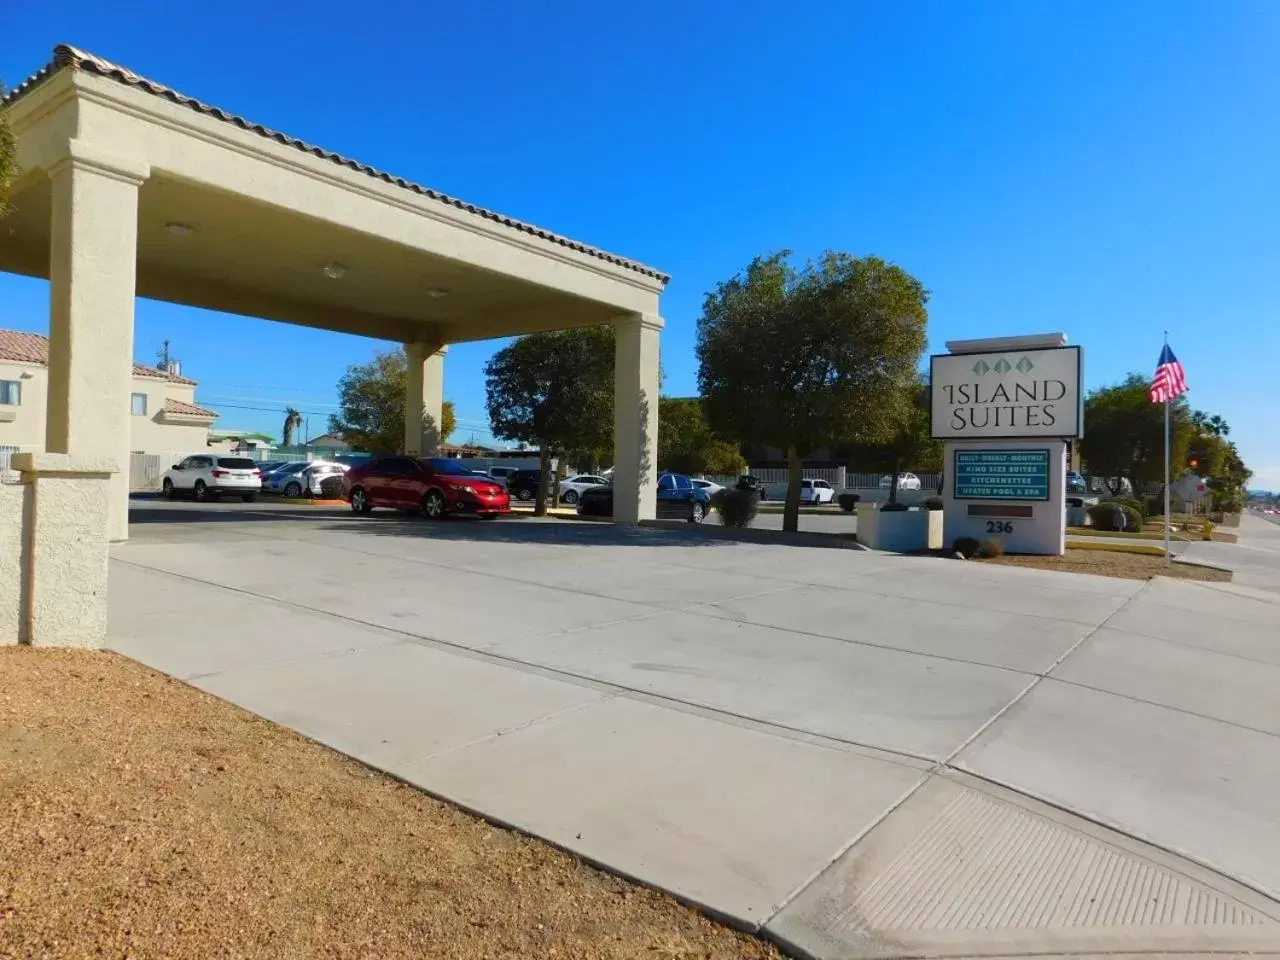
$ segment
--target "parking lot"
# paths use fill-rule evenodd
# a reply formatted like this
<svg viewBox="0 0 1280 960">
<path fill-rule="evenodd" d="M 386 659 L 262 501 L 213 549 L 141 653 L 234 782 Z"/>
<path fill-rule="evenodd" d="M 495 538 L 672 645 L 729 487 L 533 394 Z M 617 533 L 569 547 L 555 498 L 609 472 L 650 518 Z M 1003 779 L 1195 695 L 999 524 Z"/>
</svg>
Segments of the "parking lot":
<svg viewBox="0 0 1280 960">
<path fill-rule="evenodd" d="M 824 956 L 890 930 L 897 943 L 936 952 L 951 935 L 851 879 L 898 872 L 919 896 L 960 913 L 982 884 L 1030 882 L 1029 918 L 1059 877 L 1053 845 L 1094 852 L 1079 866 L 1081 889 L 1118 902 L 1116 910 L 1073 932 L 1069 915 L 1032 922 L 1015 911 L 991 941 L 1027 949 L 1088 937 L 1101 944 L 1143 918 L 1139 887 L 1115 886 L 1104 859 L 1224 906 L 1213 922 L 1181 908 L 1170 913 L 1166 933 L 1176 943 L 1242 944 L 1275 921 L 1274 904 L 1257 895 L 1280 892 L 1274 798 L 1280 787 L 1280 602 L 1272 595 L 1229 584 L 1146 583 L 853 551 L 748 543 L 706 537 L 696 527 L 622 528 L 606 523 L 505 518 L 496 522 L 430 522 L 388 513 L 356 518 L 344 509 L 135 501 L 130 540 L 113 548 L 111 630 L 112 647 L 484 814 Z M 1003 836 L 992 859 L 958 857 L 979 877 L 929 894 L 927 879 L 946 866 L 929 851 L 989 842 L 981 822 Z"/>
</svg>

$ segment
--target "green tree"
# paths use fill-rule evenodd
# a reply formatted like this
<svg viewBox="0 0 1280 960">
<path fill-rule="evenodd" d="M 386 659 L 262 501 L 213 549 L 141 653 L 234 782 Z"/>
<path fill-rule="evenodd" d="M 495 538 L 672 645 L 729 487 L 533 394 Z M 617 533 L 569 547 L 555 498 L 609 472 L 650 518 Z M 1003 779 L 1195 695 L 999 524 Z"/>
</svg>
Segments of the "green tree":
<svg viewBox="0 0 1280 960">
<path fill-rule="evenodd" d="M 295 435 L 298 428 L 302 425 L 303 419 L 301 413 L 293 407 L 287 407 L 285 418 L 282 429 L 282 446 L 291 447 L 295 445 Z"/>
<path fill-rule="evenodd" d="M 926 383 L 916 383 L 905 388 L 906 397 L 900 405 L 904 412 L 896 430 L 886 441 L 878 443 L 854 443 L 837 446 L 838 451 L 857 472 L 884 472 L 890 474 L 891 482 L 888 502 L 896 505 L 899 474 L 908 467 L 922 471 L 938 471 L 942 469 L 943 443 L 932 438 L 930 392 Z"/>
<path fill-rule="evenodd" d="M 904 387 L 916 380 L 916 367 L 926 343 L 927 290 L 909 273 L 880 259 L 830 252 L 798 269 L 789 262 L 789 250 L 752 261 L 745 270 L 708 293 L 698 325 L 699 386 L 709 424 L 717 435 L 740 442 L 758 442 L 786 451 L 789 476 L 783 529 L 797 531 L 803 454 L 842 442 L 874 443 L 890 441 L 904 418 L 908 395 Z"/>
<path fill-rule="evenodd" d="M 1085 431 L 1080 443 L 1081 455 L 1091 474 L 1103 477 L 1114 495 L 1120 495 L 1122 488 L 1121 480 L 1126 478 L 1131 482 L 1135 496 L 1141 497 L 1147 483 L 1162 483 L 1164 472 L 1164 405 L 1151 402 L 1149 396 L 1150 378 L 1134 372 L 1120 384 L 1094 390 L 1086 398 L 1084 408 Z M 1170 456 L 1174 471 L 1187 462 L 1188 449 L 1196 430 L 1184 395 L 1172 401 L 1170 411 Z"/>
<path fill-rule="evenodd" d="M 407 389 L 408 361 L 403 347 L 377 354 L 368 363 L 351 365 L 338 383 L 340 412 L 329 417 L 328 430 L 351 444 L 373 452 L 404 452 L 405 402 Z M 457 428 L 454 404 L 444 400 L 440 424 L 429 423 L 431 417 L 424 415 L 424 425 L 429 429 L 438 429 L 441 443 Z"/>
<path fill-rule="evenodd" d="M 658 464 L 660 468 L 682 473 L 724 475 L 742 474 L 747 467 L 737 444 L 717 438 L 711 431 L 700 400 L 693 398 L 659 397 Z"/>
<path fill-rule="evenodd" d="M 532 334 L 520 337 L 494 355 L 485 368 L 488 412 L 493 435 L 500 438 L 538 445 L 542 478 L 535 504 L 535 515 L 546 514 L 550 458 L 573 450 L 598 451 L 610 445 L 613 425 L 613 381 L 615 337 L 611 326 Z"/>
<path fill-rule="evenodd" d="M 16 141 L 8 122 L 7 111 L 0 109 L 0 217 L 11 211 L 9 201 L 13 183 L 19 173 L 16 158 Z M 0 82 L 0 100 L 4 95 L 4 86 Z"/>
</svg>

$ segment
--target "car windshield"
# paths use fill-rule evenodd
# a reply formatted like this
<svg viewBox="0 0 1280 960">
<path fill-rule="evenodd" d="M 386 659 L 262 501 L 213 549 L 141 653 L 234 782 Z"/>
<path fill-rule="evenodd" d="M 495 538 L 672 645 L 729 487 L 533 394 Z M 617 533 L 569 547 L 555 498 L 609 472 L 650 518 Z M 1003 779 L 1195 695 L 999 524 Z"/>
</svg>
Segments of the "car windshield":
<svg viewBox="0 0 1280 960">
<path fill-rule="evenodd" d="M 257 462 L 248 458 L 220 457 L 217 461 L 217 465 L 222 468 L 229 469 L 257 469 Z"/>
<path fill-rule="evenodd" d="M 448 458 L 428 458 L 422 462 L 434 473 L 446 475 L 473 476 L 473 471 L 464 464 L 457 460 Z"/>
</svg>

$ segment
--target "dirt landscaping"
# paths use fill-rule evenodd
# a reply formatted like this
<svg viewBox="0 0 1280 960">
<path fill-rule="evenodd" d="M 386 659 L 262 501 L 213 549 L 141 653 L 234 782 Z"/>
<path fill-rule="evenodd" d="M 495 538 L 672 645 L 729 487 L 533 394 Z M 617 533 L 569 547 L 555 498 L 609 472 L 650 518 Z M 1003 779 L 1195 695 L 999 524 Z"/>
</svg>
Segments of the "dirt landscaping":
<svg viewBox="0 0 1280 960">
<path fill-rule="evenodd" d="M 1123 545 L 1108 549 L 1099 544 L 1097 549 L 1068 548 L 1064 556 L 1037 556 L 1007 555 L 996 558 L 983 559 L 976 562 L 1028 567 L 1065 572 L 1094 574 L 1114 577 L 1146 580 L 1158 576 L 1206 581 L 1222 582 L 1231 580 L 1231 572 L 1206 567 L 1175 563 L 1167 566 L 1163 556 L 1156 556 L 1146 553 L 1124 551 Z"/>
<path fill-rule="evenodd" d="M 614 879 L 540 842 L 501 830 L 261 719 L 113 654 L 0 648 L 0 957 L 261 958 L 333 957 L 564 958 L 778 958 L 774 948 L 716 924 L 656 892 Z"/>
</svg>

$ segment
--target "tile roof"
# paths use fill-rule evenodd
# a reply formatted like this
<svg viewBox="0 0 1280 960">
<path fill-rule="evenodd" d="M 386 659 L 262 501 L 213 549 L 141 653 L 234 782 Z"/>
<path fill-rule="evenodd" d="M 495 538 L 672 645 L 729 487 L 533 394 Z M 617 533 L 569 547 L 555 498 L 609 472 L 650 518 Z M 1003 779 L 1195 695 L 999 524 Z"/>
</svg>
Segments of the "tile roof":
<svg viewBox="0 0 1280 960">
<path fill-rule="evenodd" d="M 117 64 L 69 45 L 61 44 L 54 48 L 52 61 L 5 96 L 0 104 L 8 104 L 16 101 L 65 67 L 97 74 L 170 101 L 297 149 L 480 217 L 658 280 L 665 285 L 670 279 L 669 275 L 636 261 L 621 257 L 490 210 L 474 205 L 305 142 L 182 94 L 168 87 L 145 78 Z"/>
<path fill-rule="evenodd" d="M 0 361 L 23 362 L 48 365 L 49 342 L 47 337 L 38 334 L 13 330 L 0 330 Z M 132 375 L 163 380 L 185 385 L 196 386 L 196 381 L 176 375 L 166 373 L 158 369 L 134 362 Z"/>
<path fill-rule="evenodd" d="M 214 411 L 199 406 L 195 404 L 171 398 L 166 398 L 163 409 L 167 413 L 190 416 L 201 416 L 215 418 L 219 415 Z"/>
</svg>

